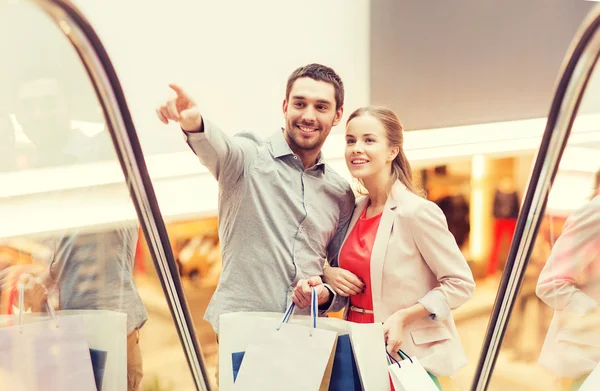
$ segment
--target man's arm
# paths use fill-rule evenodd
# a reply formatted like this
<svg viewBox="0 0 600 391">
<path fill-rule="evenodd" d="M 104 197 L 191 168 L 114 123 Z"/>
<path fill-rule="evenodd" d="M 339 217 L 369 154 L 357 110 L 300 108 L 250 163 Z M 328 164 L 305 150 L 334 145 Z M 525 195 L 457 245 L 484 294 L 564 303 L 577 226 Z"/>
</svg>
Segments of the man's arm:
<svg viewBox="0 0 600 391">
<path fill-rule="evenodd" d="M 235 183 L 244 172 L 245 164 L 256 152 L 255 143 L 256 141 L 246 137 L 230 137 L 209 121 L 202 120 L 202 131 L 194 132 L 190 132 L 184 131 L 187 142 L 190 147 L 198 157 L 200 161 L 220 183 Z"/>
<path fill-rule="evenodd" d="M 177 94 L 170 98 L 162 105 L 157 108 L 156 112 L 159 119 L 167 125 L 170 121 L 178 122 L 185 134 L 187 143 L 216 179 L 221 183 L 235 183 L 243 172 L 246 148 L 243 146 L 248 146 L 248 142 L 244 142 L 242 138 L 232 138 L 203 118 L 195 101 L 178 85 L 171 84 L 170 88 Z"/>
<path fill-rule="evenodd" d="M 339 252 L 347 231 L 354 210 L 355 202 L 355 198 L 351 188 L 348 188 L 345 196 L 345 200 L 341 211 L 338 226 L 335 234 L 328 246 L 327 251 L 327 262 L 323 267 L 338 266 L 338 258 Z M 347 302 L 347 297 L 343 297 L 337 294 L 332 286 L 326 283 L 325 282 L 325 287 L 331 292 L 330 301 L 320 306 L 321 313 L 334 312 L 339 311 L 345 307 Z"/>
</svg>

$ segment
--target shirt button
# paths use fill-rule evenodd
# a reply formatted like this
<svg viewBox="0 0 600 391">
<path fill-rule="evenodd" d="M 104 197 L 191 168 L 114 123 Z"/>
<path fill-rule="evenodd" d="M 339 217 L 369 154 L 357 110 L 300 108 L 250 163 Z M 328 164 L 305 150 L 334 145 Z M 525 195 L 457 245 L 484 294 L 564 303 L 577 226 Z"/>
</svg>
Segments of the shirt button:
<svg viewBox="0 0 600 391">
<path fill-rule="evenodd" d="M 301 225 L 299 228 L 299 232 L 302 233 L 303 232 L 303 228 Z"/>
<path fill-rule="evenodd" d="M 299 156 L 294 155 L 294 159 L 296 159 L 297 161 L 298 157 Z"/>
</svg>

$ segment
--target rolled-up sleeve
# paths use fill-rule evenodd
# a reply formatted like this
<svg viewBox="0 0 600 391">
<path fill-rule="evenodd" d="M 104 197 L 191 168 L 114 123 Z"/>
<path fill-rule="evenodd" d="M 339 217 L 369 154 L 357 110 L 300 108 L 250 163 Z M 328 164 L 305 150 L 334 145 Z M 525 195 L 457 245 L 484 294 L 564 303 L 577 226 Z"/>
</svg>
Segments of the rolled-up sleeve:
<svg viewBox="0 0 600 391">
<path fill-rule="evenodd" d="M 410 222 L 414 240 L 423 258 L 436 277 L 440 285 L 431 290 L 418 301 L 429 312 L 432 319 L 440 321 L 447 319 L 453 310 L 461 306 L 473 295 L 475 288 L 475 282 L 471 271 L 447 225 L 446 218 L 438 206 L 431 202 L 426 202 L 415 210 Z"/>
<path fill-rule="evenodd" d="M 540 274 L 535 294 L 546 304 L 557 311 L 564 311 L 583 314 L 597 307 L 598 303 L 579 288 L 587 278 L 586 271 L 592 262 L 600 256 L 600 204 L 597 199 L 572 215 L 568 220 L 561 235 L 553 246 L 551 254 Z"/>
<path fill-rule="evenodd" d="M 191 133 L 185 132 L 186 136 L 186 140 L 191 149 L 198 157 L 200 161 L 221 184 L 235 183 L 241 177 L 248 162 L 255 153 L 255 144 L 251 139 L 243 137 L 237 135 L 233 137 L 226 134 L 214 124 L 207 120 L 203 120 L 203 125 L 204 131 Z"/>
</svg>

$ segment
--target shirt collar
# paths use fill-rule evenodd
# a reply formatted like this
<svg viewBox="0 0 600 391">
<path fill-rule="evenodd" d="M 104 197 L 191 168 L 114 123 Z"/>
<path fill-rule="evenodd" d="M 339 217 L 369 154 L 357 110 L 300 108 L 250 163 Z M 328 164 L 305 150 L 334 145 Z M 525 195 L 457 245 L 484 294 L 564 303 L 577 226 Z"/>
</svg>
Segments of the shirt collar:
<svg viewBox="0 0 600 391">
<path fill-rule="evenodd" d="M 290 155 L 294 155 L 294 154 L 286 140 L 284 134 L 284 129 L 280 129 L 280 130 L 276 132 L 268 139 L 270 143 L 271 147 L 271 151 L 274 158 L 279 158 Z M 322 151 L 320 152 L 317 158 L 316 166 L 322 169 L 324 173 L 325 167 L 325 163 Z"/>
</svg>

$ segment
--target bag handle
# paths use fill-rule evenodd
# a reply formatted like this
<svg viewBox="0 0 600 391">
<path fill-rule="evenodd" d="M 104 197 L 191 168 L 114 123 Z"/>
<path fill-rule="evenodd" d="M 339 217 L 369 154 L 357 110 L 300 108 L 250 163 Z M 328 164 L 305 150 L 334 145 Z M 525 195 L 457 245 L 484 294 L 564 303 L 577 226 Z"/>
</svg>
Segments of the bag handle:
<svg viewBox="0 0 600 391">
<path fill-rule="evenodd" d="M 311 303 L 310 307 L 311 309 L 311 316 L 312 324 L 309 330 L 309 335 L 312 336 L 312 331 L 317 328 L 318 306 L 317 294 L 315 287 L 311 287 Z M 295 303 L 293 301 L 288 307 L 284 315 L 280 324 L 277 328 L 278 331 L 284 323 L 288 323 L 292 316 L 296 307 Z"/>
<path fill-rule="evenodd" d="M 386 350 L 386 351 L 388 358 L 388 363 L 391 365 L 396 364 L 401 368 L 400 362 L 396 359 Z M 405 361 L 407 359 L 412 363 L 410 364 L 414 363 L 411 357 L 404 352 L 400 348 L 397 353 L 400 354 L 398 355 L 404 359 L 401 361 Z"/>
</svg>

